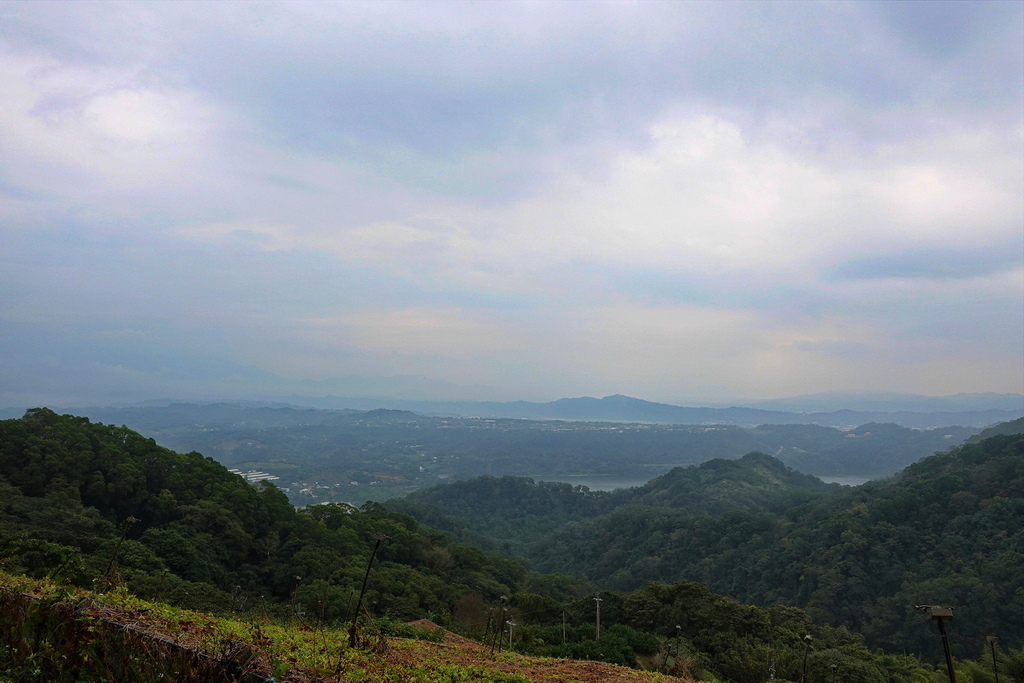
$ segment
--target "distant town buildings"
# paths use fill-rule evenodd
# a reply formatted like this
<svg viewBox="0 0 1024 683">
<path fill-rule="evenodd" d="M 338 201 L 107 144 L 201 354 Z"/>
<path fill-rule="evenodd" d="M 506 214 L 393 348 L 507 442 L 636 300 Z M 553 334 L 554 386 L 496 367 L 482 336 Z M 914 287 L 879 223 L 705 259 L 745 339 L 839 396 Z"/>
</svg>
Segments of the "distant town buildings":
<svg viewBox="0 0 1024 683">
<path fill-rule="evenodd" d="M 255 484 L 260 481 L 274 481 L 280 478 L 265 472 L 255 471 L 250 471 L 244 473 L 237 469 L 229 469 L 229 472 L 242 477 L 247 482 L 251 484 Z"/>
</svg>

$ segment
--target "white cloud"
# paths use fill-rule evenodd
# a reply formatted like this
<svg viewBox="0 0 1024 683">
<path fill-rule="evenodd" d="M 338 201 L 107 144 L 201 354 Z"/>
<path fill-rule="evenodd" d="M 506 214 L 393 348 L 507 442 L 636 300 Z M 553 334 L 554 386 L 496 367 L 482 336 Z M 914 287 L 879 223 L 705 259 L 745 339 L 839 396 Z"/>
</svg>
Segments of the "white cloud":
<svg viewBox="0 0 1024 683">
<path fill-rule="evenodd" d="M 181 184 L 181 179 L 203 168 L 211 139 L 211 129 L 222 123 L 220 113 L 194 93 L 166 88 L 152 88 L 141 83 L 137 69 L 87 67 L 63 64 L 50 59 L 20 57 L 3 54 L 0 81 L 0 136 L 4 149 L 2 172 L 31 188 L 91 204 L 96 196 L 155 189 L 162 183 Z"/>
<path fill-rule="evenodd" d="M 1010 243 L 1018 236 L 1024 210 L 1018 161 L 1024 154 L 1018 131 L 960 133 L 840 158 L 797 152 L 770 141 L 750 141 L 737 125 L 713 115 L 667 117 L 651 127 L 651 145 L 637 151 L 619 152 L 606 162 L 606 172 L 590 175 L 568 172 L 538 195 L 489 210 L 449 203 L 433 205 L 434 220 L 418 216 L 328 233 L 312 231 L 304 238 L 304 246 L 333 248 L 339 256 L 434 268 L 451 276 L 490 274 L 483 282 L 475 276 L 471 284 L 500 290 L 537 287 L 544 271 L 582 262 L 605 268 L 659 269 L 724 280 L 756 274 L 799 286 L 814 285 L 820 272 L 857 257 L 896 254 L 907 248 Z"/>
<path fill-rule="evenodd" d="M 651 145 L 642 151 L 622 154 L 613 160 L 605 178 L 576 177 L 564 182 L 542 200 L 524 203 L 514 221 L 535 230 L 531 236 L 560 256 L 591 258 L 634 266 L 695 267 L 704 272 L 748 267 L 757 263 L 766 268 L 782 268 L 813 245 L 792 239 L 792 232 L 803 230 L 812 213 L 831 201 L 834 190 L 829 178 L 818 169 L 772 145 L 750 146 L 737 126 L 715 116 L 699 115 L 662 121 L 651 127 Z"/>
<path fill-rule="evenodd" d="M 320 373 L 436 374 L 473 381 L 611 393 L 634 387 L 669 394 L 683 384 L 765 395 L 833 388 L 940 387 L 927 372 L 961 359 L 987 383 L 1006 386 L 1020 366 L 1018 325 L 1021 297 L 1018 250 L 1024 218 L 1024 132 L 1020 122 L 1019 25 L 990 19 L 1021 15 L 1014 5 L 986 3 L 954 47 L 943 40 L 959 9 L 935 24 L 893 21 L 876 4 L 765 5 L 670 3 L 431 3 L 130 4 L 18 3 L 0 6 L 0 230 L 9 253 L 0 254 L 0 283 L 28 308 L 84 319 L 118 309 L 120 324 L 152 334 L 154 318 L 186 335 L 200 327 L 227 354 L 295 377 Z"/>
</svg>

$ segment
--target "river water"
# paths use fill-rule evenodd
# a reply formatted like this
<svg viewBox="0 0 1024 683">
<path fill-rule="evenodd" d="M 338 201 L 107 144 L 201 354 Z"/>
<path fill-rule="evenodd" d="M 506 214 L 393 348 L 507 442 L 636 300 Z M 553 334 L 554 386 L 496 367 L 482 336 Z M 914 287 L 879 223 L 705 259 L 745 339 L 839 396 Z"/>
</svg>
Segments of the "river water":
<svg viewBox="0 0 1024 683">
<path fill-rule="evenodd" d="M 857 476 L 818 476 L 821 480 L 827 483 L 838 483 L 847 486 L 858 486 L 878 477 L 872 477 L 856 475 Z"/>
<path fill-rule="evenodd" d="M 622 488 L 631 488 L 644 485 L 651 479 L 662 473 L 630 476 L 622 475 L 598 475 L 594 474 L 574 475 L 527 475 L 536 481 L 550 481 L 568 483 L 574 486 L 581 485 L 597 491 L 610 491 Z M 850 476 L 819 476 L 821 480 L 827 483 L 837 483 L 847 486 L 858 486 L 872 479 L 872 477 L 856 475 Z"/>
<path fill-rule="evenodd" d="M 605 475 L 528 475 L 536 481 L 551 481 L 568 483 L 574 486 L 581 485 L 585 486 L 592 490 L 601 491 L 610 491 L 622 488 L 630 488 L 644 485 L 658 474 L 643 476 Z"/>
</svg>

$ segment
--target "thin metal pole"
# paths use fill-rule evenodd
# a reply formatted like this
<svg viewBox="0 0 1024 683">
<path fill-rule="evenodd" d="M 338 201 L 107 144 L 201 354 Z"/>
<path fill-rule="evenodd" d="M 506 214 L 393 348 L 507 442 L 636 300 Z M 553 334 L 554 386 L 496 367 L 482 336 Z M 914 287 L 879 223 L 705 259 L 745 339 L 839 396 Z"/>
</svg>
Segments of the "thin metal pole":
<svg viewBox="0 0 1024 683">
<path fill-rule="evenodd" d="M 352 620 L 349 636 L 349 646 L 355 648 L 358 642 L 357 633 L 357 622 L 359 614 L 362 608 L 362 602 L 365 594 L 372 565 L 378 550 L 385 537 L 381 536 L 377 537 L 375 546 L 371 554 L 364 577 L 356 608 Z"/>
<path fill-rule="evenodd" d="M 494 629 L 491 640 L 492 640 L 490 653 L 492 656 L 494 655 L 498 637 L 498 629 L 501 622 L 499 619 L 494 625 Z"/>
<path fill-rule="evenodd" d="M 594 598 L 596 605 L 596 633 L 595 640 L 600 640 L 600 604 L 603 600 L 598 596 Z"/>
<path fill-rule="evenodd" d="M 812 637 L 809 633 L 804 637 L 805 645 L 805 651 L 803 659 L 803 670 L 801 679 L 801 683 L 807 683 L 807 664 L 810 645 L 811 645 Z"/>
<path fill-rule="evenodd" d="M 505 624 L 506 606 L 504 601 L 502 605 L 501 622 L 501 636 L 505 635 L 504 634 Z M 498 641 L 498 651 L 501 652 L 503 648 L 502 646 L 503 638 L 499 636 Z"/>
<path fill-rule="evenodd" d="M 994 676 L 995 674 L 995 683 L 999 683 L 999 680 L 997 664 L 995 648 L 995 643 L 998 638 L 994 636 L 989 636 L 987 639 L 990 645 L 992 657 Z"/>
<path fill-rule="evenodd" d="M 950 647 L 944 624 L 942 619 L 936 619 L 940 634 L 941 639 L 943 646 L 949 679 L 950 683 L 956 683 L 955 670 Z"/>
<path fill-rule="evenodd" d="M 494 637 L 493 637 L 491 649 L 491 653 L 493 656 L 495 649 L 495 645 L 497 645 L 498 651 L 501 652 L 501 642 L 504 631 L 505 601 L 508 599 L 507 596 L 501 596 L 502 606 L 500 619 L 495 625 Z M 501 629 L 501 636 L 499 636 L 499 625 Z"/>
</svg>

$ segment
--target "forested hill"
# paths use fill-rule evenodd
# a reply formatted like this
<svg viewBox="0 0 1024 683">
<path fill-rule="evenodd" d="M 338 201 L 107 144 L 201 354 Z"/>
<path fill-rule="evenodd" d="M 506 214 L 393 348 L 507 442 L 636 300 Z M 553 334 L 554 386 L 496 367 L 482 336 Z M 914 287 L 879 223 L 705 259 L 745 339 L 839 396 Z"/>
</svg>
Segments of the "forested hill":
<svg viewBox="0 0 1024 683">
<path fill-rule="evenodd" d="M 930 633 L 921 629 L 914 604 L 941 604 L 957 607 L 955 640 L 961 652 L 972 653 L 991 632 L 1018 646 L 1024 641 L 1024 458 L 1024 435 L 1003 435 L 922 459 L 890 481 L 874 482 L 838 493 L 814 497 L 786 509 L 735 509 L 715 516 L 696 487 L 689 507 L 670 507 L 674 498 L 686 499 L 683 486 L 678 497 L 666 492 L 636 499 L 644 505 L 613 505 L 614 497 L 597 498 L 611 511 L 593 517 L 582 502 L 574 519 L 569 504 L 560 505 L 557 528 L 545 534 L 535 533 L 547 526 L 543 515 L 522 514 L 519 528 L 499 496 L 476 498 L 472 515 L 463 522 L 482 532 L 486 521 L 501 518 L 497 531 L 523 543 L 522 548 L 538 569 L 583 577 L 605 587 L 623 590 L 636 589 L 651 581 L 696 580 L 744 602 L 764 605 L 793 604 L 806 608 L 816 619 L 864 633 L 871 644 L 893 650 L 913 646 L 913 651 L 930 652 L 935 647 Z M 700 469 L 688 468 L 672 474 L 690 483 L 699 480 Z M 443 509 L 456 512 L 459 505 L 451 487 Z M 552 495 L 550 487 L 531 485 L 538 494 Z M 430 502 L 440 506 L 443 496 L 435 489 Z"/>
<path fill-rule="evenodd" d="M 971 437 L 966 441 L 969 443 L 975 443 L 993 436 L 1002 435 L 1011 435 L 1024 433 L 1024 417 L 994 425 Z"/>
<path fill-rule="evenodd" d="M 612 492 L 595 491 L 565 483 L 536 481 L 530 478 L 484 476 L 416 491 L 399 500 L 387 501 L 390 508 L 404 511 L 435 527 L 486 543 L 485 538 L 520 552 L 540 534 L 554 531 L 566 523 L 595 518 L 627 505 L 670 508 L 688 514 L 720 514 L 729 510 L 758 511 L 804 501 L 813 494 L 838 494 L 844 488 L 836 484 L 826 484 L 814 477 L 794 471 L 775 458 L 755 451 L 737 460 L 716 459 L 688 467 L 678 467 L 640 487 Z"/>
<path fill-rule="evenodd" d="M 619 503 L 675 509 L 690 514 L 718 514 L 737 509 L 754 510 L 784 506 L 802 501 L 812 494 L 839 493 L 844 488 L 837 484 L 826 484 L 816 477 L 798 472 L 776 458 L 754 451 L 737 460 L 716 459 L 689 468 L 676 468 L 641 487 L 618 493 Z"/>
<path fill-rule="evenodd" d="M 91 423 L 86 419 L 34 408 L 21 419 L 0 421 L 0 558 L 6 571 L 54 577 L 88 587 L 123 577 L 134 592 L 196 607 L 223 610 L 242 602 L 266 599 L 324 605 L 326 619 L 346 616 L 378 535 L 387 535 L 371 592 L 378 609 L 397 618 L 418 619 L 428 612 L 451 612 L 461 597 L 470 593 L 489 599 L 516 592 L 527 577 L 526 567 L 514 560 L 450 542 L 447 537 L 372 502 L 360 509 L 344 505 L 325 505 L 297 512 L 279 490 L 267 484 L 257 489 L 216 462 L 197 453 L 177 454 L 126 428 Z M 118 553 L 114 553 L 123 528 L 128 532 Z M 118 569 L 112 571 L 111 558 L 116 556 Z"/>
<path fill-rule="evenodd" d="M 565 544 L 561 549 L 533 547 L 539 563 L 595 576 L 622 571 L 625 584 L 648 571 L 697 560 L 696 572 L 736 589 L 739 580 L 716 556 L 738 547 L 732 559 L 744 573 L 741 583 L 770 582 L 799 570 L 819 617 L 834 623 L 861 623 L 875 632 L 921 634 L 889 646 L 888 656 L 865 648 L 860 635 L 815 621 L 794 607 L 759 608 L 716 594 L 697 582 L 651 583 L 632 593 L 602 591 L 602 632 L 595 639 L 593 594 L 585 580 L 566 575 L 536 575 L 511 556 L 460 544 L 404 515 L 372 502 L 360 509 L 332 503 L 297 512 L 273 485 L 252 486 L 200 453 L 177 454 L 130 430 L 35 408 L 18 420 L 0 421 L 0 562 L 5 573 L 45 577 L 60 595 L 68 584 L 100 589 L 76 603 L 98 604 L 104 593 L 125 596 L 125 591 L 179 605 L 241 615 L 257 642 L 273 620 L 313 632 L 345 627 L 367 566 L 374 566 L 363 611 L 402 621 L 428 617 L 480 639 L 491 625 L 515 618 L 518 652 L 656 666 L 718 680 L 757 683 L 774 667 L 778 680 L 797 680 L 805 652 L 803 634 L 813 633 L 815 646 L 807 661 L 809 676 L 820 681 L 836 669 L 850 683 L 930 680 L 933 637 L 917 613 L 913 624 L 873 607 L 859 622 L 837 611 L 856 602 L 840 595 L 826 611 L 816 593 L 851 581 L 823 574 L 813 551 L 822 536 L 840 534 L 828 569 L 857 576 L 856 590 L 873 597 L 876 563 L 861 569 L 845 555 L 870 554 L 876 537 L 884 546 L 883 568 L 903 573 L 897 601 L 938 602 L 958 607 L 955 634 L 961 647 L 994 625 L 1008 647 L 1019 642 L 1020 509 L 1019 474 L 1006 459 L 1013 454 L 1019 463 L 1021 443 L 1001 436 L 938 461 L 926 461 L 898 482 L 930 504 L 929 481 L 947 486 L 958 507 L 943 527 L 915 529 L 944 552 L 932 564 L 956 566 L 958 575 L 907 574 L 894 558 L 905 552 L 920 564 L 929 556 L 913 545 L 912 531 L 879 533 L 869 517 L 887 510 L 815 491 L 819 485 L 760 454 L 723 468 L 719 479 L 749 486 L 755 480 L 807 496 L 788 518 L 761 511 L 753 496 L 752 511 L 728 511 L 718 517 L 694 517 L 677 510 L 625 504 L 589 522 L 572 522 L 591 502 L 583 489 L 580 508 L 562 508 L 567 523 L 551 533 L 536 533 L 543 542 Z M 942 541 L 964 513 L 988 535 Z M 0 678 L 23 679 L 34 663 L 15 669 L 7 656 L 0 658 Z M 24 623 L 7 611 L 0 618 L 19 643 Z M 472 671 L 455 667 L 444 680 L 489 680 Z M 1024 650 L 1003 655 L 1003 663 L 1024 672 Z M 792 566 L 780 569 L 770 551 L 782 542 Z M 981 479 L 964 486 L 958 462 L 981 472 Z M 763 548 L 743 547 L 756 531 L 772 542 Z M 928 655 L 925 663 L 897 653 L 908 647 Z M 879 499 L 891 507 L 906 496 L 886 491 Z M 759 479 L 729 473 L 735 466 L 749 467 Z M 940 589 L 950 586 L 966 591 L 968 602 Z M 984 664 L 966 661 L 967 670 L 983 675 Z M 380 619 L 373 629 L 396 628 L 396 622 Z M 594 495 L 595 505 L 615 499 L 613 495 Z M 368 559 L 379 541 L 377 563 Z M 855 521 L 833 519 L 843 513 Z"/>
<path fill-rule="evenodd" d="M 931 646 L 918 626 L 913 604 L 943 604 L 957 607 L 957 638 L 962 645 L 978 646 L 986 634 L 995 633 L 1018 646 L 1024 639 L 1024 461 L 1024 435 L 995 437 L 919 461 L 891 482 L 870 483 L 841 496 L 812 501 L 783 513 L 733 511 L 717 518 L 693 517 L 666 509 L 620 508 L 608 516 L 567 525 L 531 546 L 528 553 L 540 569 L 582 575 L 602 585 L 623 589 L 636 588 L 651 580 L 691 579 L 705 582 L 715 591 L 757 604 L 787 603 L 807 608 L 816 618 L 864 633 L 870 642 L 892 649 L 915 642 L 922 650 Z"/>
<path fill-rule="evenodd" d="M 953 426 L 921 431 L 893 424 L 867 423 L 845 430 L 805 424 L 763 425 L 752 428 L 717 425 L 668 425 L 427 417 L 403 411 L 375 410 L 366 412 L 313 410 L 278 406 L 177 404 L 160 407 L 85 410 L 82 415 L 94 421 L 125 425 L 155 439 L 161 445 L 180 452 L 198 451 L 232 468 L 264 471 L 279 478 L 294 504 L 305 505 L 327 502 L 382 501 L 453 479 L 466 479 L 484 474 L 559 479 L 574 475 L 630 477 L 642 483 L 675 467 L 699 463 L 716 458 L 738 458 L 752 451 L 766 452 L 799 471 L 820 476 L 854 476 L 862 478 L 888 476 L 920 458 L 963 442 L 979 429 Z"/>
</svg>

